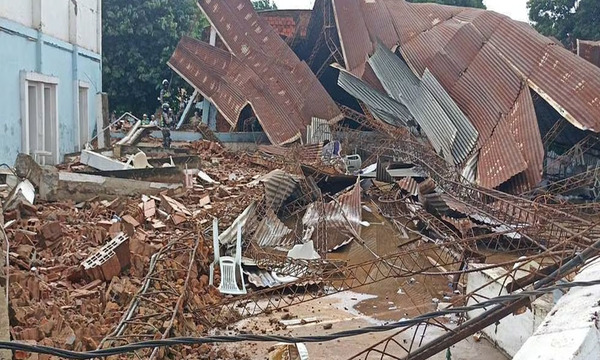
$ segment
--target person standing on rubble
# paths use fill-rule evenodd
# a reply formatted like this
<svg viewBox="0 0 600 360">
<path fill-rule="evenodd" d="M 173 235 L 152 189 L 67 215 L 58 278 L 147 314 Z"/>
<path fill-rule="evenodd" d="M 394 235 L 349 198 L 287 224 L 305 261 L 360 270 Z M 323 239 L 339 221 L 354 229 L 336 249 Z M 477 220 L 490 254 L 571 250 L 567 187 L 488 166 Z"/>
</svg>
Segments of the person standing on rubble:
<svg viewBox="0 0 600 360">
<path fill-rule="evenodd" d="M 170 105 L 171 97 L 171 92 L 169 86 L 169 81 L 165 78 L 162 82 L 162 87 L 160 91 L 159 97 L 158 99 L 161 105 L 167 103 Z"/>
</svg>

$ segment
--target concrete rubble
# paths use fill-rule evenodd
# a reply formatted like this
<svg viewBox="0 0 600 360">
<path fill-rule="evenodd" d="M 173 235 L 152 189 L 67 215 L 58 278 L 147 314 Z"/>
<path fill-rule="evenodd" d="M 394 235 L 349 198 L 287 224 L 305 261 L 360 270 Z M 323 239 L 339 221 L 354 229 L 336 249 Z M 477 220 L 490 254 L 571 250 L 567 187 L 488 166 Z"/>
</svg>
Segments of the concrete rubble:
<svg viewBox="0 0 600 360">
<path fill-rule="evenodd" d="M 548 344 L 556 333 L 537 329 L 544 315 L 556 306 L 543 323 L 551 327 L 569 320 L 563 304 L 585 303 L 589 311 L 599 304 L 584 299 L 585 288 L 559 300 L 563 292 L 548 286 L 569 284 L 574 279 L 590 280 L 597 266 L 575 277 L 588 261 L 598 256 L 600 232 L 597 221 L 600 185 L 598 136 L 590 130 L 598 122 L 597 111 L 583 96 L 548 93 L 564 75 L 547 75 L 543 68 L 529 70 L 532 80 L 522 79 L 504 65 L 487 69 L 488 58 L 524 66 L 555 53 L 555 65 L 576 64 L 573 79 L 598 70 L 551 45 L 520 24 L 485 11 L 389 0 L 317 1 L 311 19 L 304 22 L 303 46 L 292 49 L 293 39 L 281 40 L 278 17 L 289 13 L 258 15 L 247 0 L 202 1 L 198 4 L 218 33 L 219 46 L 184 37 L 168 65 L 218 108 L 217 124 L 194 125 L 194 131 L 172 131 L 172 142 L 164 147 L 153 126 L 125 122 L 111 128 L 114 142 L 108 147 L 67 154 L 57 166 L 41 166 L 29 155 L 19 154 L 13 167 L 0 175 L 0 239 L 3 245 L 0 284 L 7 287 L 0 305 L 0 339 L 77 351 L 106 349 L 149 340 L 216 335 L 319 335 L 405 321 L 391 332 L 366 334 L 333 342 L 310 342 L 294 344 L 204 344 L 142 349 L 108 359 L 249 359 L 368 358 L 371 354 L 420 360 L 461 352 L 461 358 L 503 359 L 537 343 Z M 539 47 L 533 55 L 505 39 L 517 28 Z M 572 330 L 596 337 L 598 313 L 586 314 Z M 459 56 L 456 42 L 479 39 L 470 56 Z M 238 128 L 243 120 L 263 128 L 248 133 L 216 131 Z M 15 351 L 13 359 L 49 360 L 57 357 Z M 424 45 L 445 28 L 441 53 Z M 399 14 L 412 14 L 415 21 L 399 26 Z M 491 90 L 512 83 L 504 99 Z M 449 63 L 456 67 L 454 77 L 442 71 Z M 574 348 L 586 349 L 594 347 L 578 339 Z M 451 57 L 466 62 L 459 72 Z M 475 104 L 472 92 L 486 94 Z M 488 70 L 494 75 L 488 84 L 484 78 Z M 581 114 L 566 98 L 582 106 Z M 515 296 L 497 301 L 499 294 Z M 595 79 L 589 87 L 600 88 Z"/>
</svg>

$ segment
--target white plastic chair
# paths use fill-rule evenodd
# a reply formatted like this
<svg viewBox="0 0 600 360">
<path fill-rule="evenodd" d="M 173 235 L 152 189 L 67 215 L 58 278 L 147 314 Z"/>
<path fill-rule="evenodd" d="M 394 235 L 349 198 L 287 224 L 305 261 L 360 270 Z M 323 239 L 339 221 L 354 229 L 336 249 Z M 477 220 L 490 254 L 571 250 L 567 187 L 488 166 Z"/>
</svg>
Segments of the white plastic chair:
<svg viewBox="0 0 600 360">
<path fill-rule="evenodd" d="M 216 262 L 219 262 L 221 277 L 220 284 L 218 288 L 221 293 L 233 295 L 243 295 L 247 293 L 242 271 L 241 260 L 242 251 L 241 247 L 242 229 L 241 224 L 238 223 L 236 247 L 234 257 L 226 256 L 220 258 L 219 249 L 220 244 L 218 237 L 218 221 L 215 217 L 213 221 L 213 243 L 215 260 L 210 267 L 210 285 L 214 284 L 214 266 Z M 237 280 L 237 275 L 240 274 L 241 284 L 241 289 L 239 286 Z"/>
</svg>

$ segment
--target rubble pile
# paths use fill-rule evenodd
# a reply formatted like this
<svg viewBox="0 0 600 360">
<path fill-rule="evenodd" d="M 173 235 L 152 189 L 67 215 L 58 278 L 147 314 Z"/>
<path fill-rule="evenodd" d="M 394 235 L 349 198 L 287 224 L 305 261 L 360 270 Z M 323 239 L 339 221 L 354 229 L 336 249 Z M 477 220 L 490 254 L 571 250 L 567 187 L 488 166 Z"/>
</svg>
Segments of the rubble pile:
<svg viewBox="0 0 600 360">
<path fill-rule="evenodd" d="M 119 197 L 109 200 L 92 197 L 87 201 L 76 203 L 70 200 L 50 203 L 30 203 L 23 201 L 13 210 L 4 212 L 5 226 L 9 245 L 9 266 L 1 271 L 9 277 L 9 300 L 12 339 L 19 341 L 80 351 L 97 349 L 104 344 L 122 345 L 130 341 L 108 336 L 117 332 L 134 300 L 138 299 L 150 274 L 155 277 L 146 285 L 144 293 L 153 295 L 136 302 L 135 314 L 139 320 L 128 323 L 123 334 L 142 334 L 138 340 L 147 340 L 156 336 L 191 335 L 206 332 L 200 322 L 194 321 L 193 312 L 218 302 L 221 296 L 215 288 L 209 286 L 208 266 L 212 259 L 212 241 L 205 241 L 204 232 L 208 229 L 212 217 L 218 217 L 223 231 L 251 203 L 261 199 L 263 191 L 255 180 L 267 170 L 249 164 L 245 157 L 224 151 L 217 143 L 198 142 L 190 145 L 190 152 L 197 153 L 204 165 L 203 170 L 212 181 L 208 183 L 198 177 L 191 188 L 157 196 Z M 209 358 L 220 358 L 212 347 L 202 347 Z M 178 358 L 186 358 L 191 350 L 181 346 Z M 171 322 L 172 313 L 178 307 L 186 306 L 185 318 L 180 310 Z M 24 354 L 18 354 L 18 358 L 29 358 Z"/>
</svg>

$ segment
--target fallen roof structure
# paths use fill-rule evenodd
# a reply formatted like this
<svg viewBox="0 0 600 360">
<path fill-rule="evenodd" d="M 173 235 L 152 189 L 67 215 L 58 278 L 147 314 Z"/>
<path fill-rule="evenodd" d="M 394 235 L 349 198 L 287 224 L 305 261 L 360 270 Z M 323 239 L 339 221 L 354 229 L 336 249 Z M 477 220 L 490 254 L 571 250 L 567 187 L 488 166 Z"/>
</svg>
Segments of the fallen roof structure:
<svg viewBox="0 0 600 360">
<path fill-rule="evenodd" d="M 229 51 L 216 48 L 206 43 L 185 37 L 181 40 L 168 64 L 175 71 L 215 105 L 232 127 L 236 127 L 241 112 L 247 105 L 251 106 L 258 120 L 272 143 L 279 145 L 305 140 L 306 128 L 314 117 L 334 123 L 342 119 L 340 110 L 305 62 L 301 61 L 273 29 L 266 20 L 258 16 L 249 0 L 239 0 L 224 2 L 217 2 L 213 0 L 205 0 L 198 3 Z"/>
<path fill-rule="evenodd" d="M 449 96 L 474 127 L 479 136 L 475 150 L 480 152 L 476 183 L 489 188 L 497 188 L 508 182 L 511 189 L 526 189 L 536 186 L 541 179 L 544 153 L 538 122 L 530 90 L 536 93 L 553 107 L 564 118 L 580 130 L 600 131 L 600 70 L 537 32 L 528 25 L 491 11 L 430 4 L 411 3 L 396 0 L 350 1 L 321 0 L 316 3 L 313 16 L 332 5 L 345 70 L 371 86 L 357 94 L 356 86 L 348 86 L 348 73 L 340 73 L 340 85 L 366 104 L 375 116 L 388 123 L 399 125 L 407 118 L 387 110 L 383 115 L 380 108 L 373 104 L 373 92 L 387 94 L 388 100 L 378 99 L 379 104 L 395 101 L 407 106 L 436 150 L 448 150 L 452 132 L 435 130 L 447 127 L 452 128 L 452 123 L 445 118 L 441 127 L 423 123 L 423 110 L 436 115 L 437 104 L 429 100 L 425 109 L 419 97 L 415 97 L 417 82 L 430 83 L 434 80 L 440 84 L 437 95 Z M 464 130 L 457 132 L 456 144 L 463 146 L 463 151 L 469 149 L 471 137 Z M 399 59 L 392 62 L 382 61 L 382 47 L 396 51 Z M 412 71 L 403 71 L 401 58 Z M 466 157 L 460 156 L 453 159 L 463 161 Z M 442 133 L 448 138 L 439 138 Z"/>
</svg>

